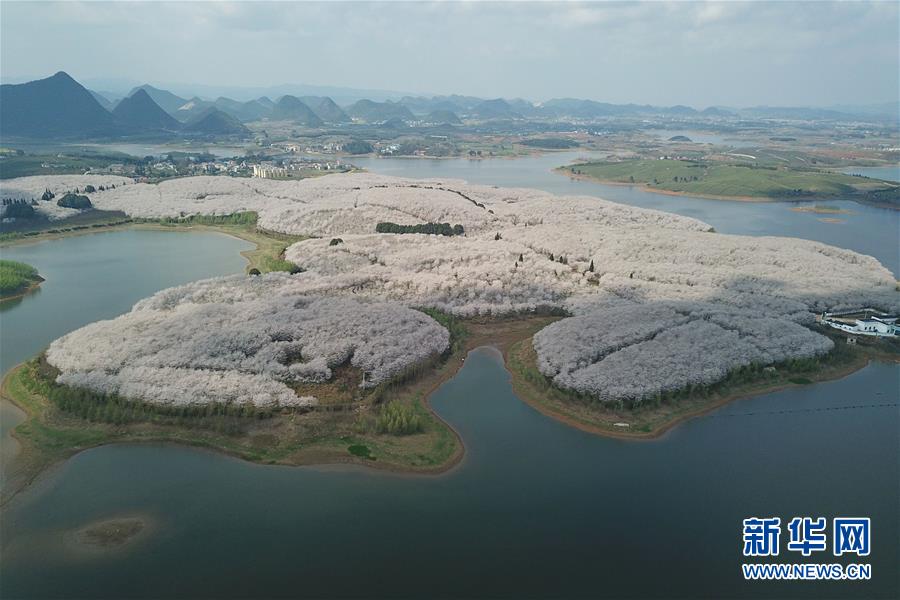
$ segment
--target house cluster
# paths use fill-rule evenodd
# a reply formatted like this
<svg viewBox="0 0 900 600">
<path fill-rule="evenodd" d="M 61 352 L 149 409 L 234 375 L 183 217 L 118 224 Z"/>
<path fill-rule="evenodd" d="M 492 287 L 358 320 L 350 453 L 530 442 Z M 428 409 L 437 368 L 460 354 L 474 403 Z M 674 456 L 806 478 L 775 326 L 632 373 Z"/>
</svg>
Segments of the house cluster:
<svg viewBox="0 0 900 600">
<path fill-rule="evenodd" d="M 888 314 L 872 309 L 863 309 L 863 310 L 834 313 L 825 312 L 817 319 L 820 323 L 848 334 L 875 337 L 885 337 L 900 336 L 900 326 L 898 326 L 898 316 Z"/>
<path fill-rule="evenodd" d="M 350 170 L 351 166 L 338 160 L 330 161 L 305 158 L 279 164 L 269 161 L 265 161 L 252 165 L 252 176 L 258 178 L 278 179 L 302 177 L 304 172 L 315 171 L 333 171 L 340 172 Z"/>
</svg>

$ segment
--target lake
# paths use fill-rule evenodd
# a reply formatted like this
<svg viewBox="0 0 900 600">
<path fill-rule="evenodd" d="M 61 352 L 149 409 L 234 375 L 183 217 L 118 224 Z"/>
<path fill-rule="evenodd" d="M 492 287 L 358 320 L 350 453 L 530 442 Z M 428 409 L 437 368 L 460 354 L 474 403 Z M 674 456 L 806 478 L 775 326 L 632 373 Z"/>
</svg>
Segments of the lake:
<svg viewBox="0 0 900 600">
<path fill-rule="evenodd" d="M 20 598 L 81 597 L 133 598 L 354 597 L 662 597 L 897 597 L 898 497 L 897 408 L 867 405 L 886 402 L 896 383 L 897 368 L 876 364 L 841 381 L 777 393 L 738 402 L 679 427 L 659 441 L 634 443 L 588 435 L 544 417 L 514 397 L 498 352 L 484 348 L 471 353 L 462 371 L 432 396 L 433 407 L 461 433 L 468 452 L 462 465 L 439 477 L 383 474 L 355 467 L 299 468 L 254 465 L 213 453 L 172 446 L 118 445 L 82 452 L 32 486 L 4 515 L 4 559 L 0 569 L 4 596 Z M 873 523 L 872 582 L 796 585 L 744 582 L 741 577 L 741 519 L 754 515 L 871 516 Z M 62 543 L 66 533 L 91 521 L 121 515 L 141 515 L 154 525 L 147 538 L 120 552 L 78 553 Z"/>
<path fill-rule="evenodd" d="M 900 164 L 892 166 L 872 167 L 853 167 L 841 170 L 842 172 L 853 175 L 857 175 L 890 181 L 900 182 Z"/>
<path fill-rule="evenodd" d="M 46 280 L 33 292 L 22 298 L 0 302 L 0 373 L 5 373 L 14 366 L 36 355 L 59 336 L 97 320 L 108 319 L 128 311 L 135 302 L 165 288 L 208 277 L 241 272 L 246 264 L 239 252 L 255 247 L 248 242 L 217 233 L 134 230 L 123 230 L 85 235 L 1 248 L 0 257 L 27 263 L 35 267 Z M 4 402 L 0 407 L 0 448 L 5 463 L 17 446 L 7 433 L 21 417 L 15 407 Z"/>
<path fill-rule="evenodd" d="M 681 136 L 689 138 L 692 142 L 720 146 L 730 146 L 736 148 L 760 146 L 760 142 L 744 138 L 734 137 L 727 134 L 706 131 L 690 130 L 664 129 L 649 129 L 645 132 L 666 141 L 672 137 Z"/>
<path fill-rule="evenodd" d="M 88 450 L 46 473 L 3 510 L 0 596 L 13 598 L 238 598 L 263 595 L 270 597 L 601 597 L 898 597 L 900 458 L 898 451 L 900 366 L 874 364 L 844 379 L 741 400 L 677 428 L 657 441 L 629 442 L 585 434 L 543 416 L 516 398 L 496 350 L 474 350 L 458 375 L 432 395 L 432 407 L 460 433 L 467 449 L 463 463 L 443 476 L 404 476 L 355 467 L 279 467 L 255 465 L 206 451 L 167 445 L 115 445 Z M 208 276 L 242 271 L 247 243 L 218 234 L 125 229 L 1 249 L 2 257 L 33 263 L 47 279 L 38 292 L 4 306 L 0 316 L 2 370 L 31 356 L 55 338 L 87 322 L 116 316 L 155 290 Z M 742 518 L 764 516 L 870 516 L 873 522 L 872 581 L 850 583 L 747 583 L 740 576 Z M 66 542 L 72 531 L 100 518 L 141 515 L 152 525 L 145 537 L 119 552 L 77 552 Z M 792 552 L 782 561 L 803 562 Z M 6 430 L 11 412 L 0 412 Z M 846 562 L 829 556 L 823 562 Z"/>
<path fill-rule="evenodd" d="M 541 189 L 555 194 L 595 196 L 633 206 L 661 210 L 699 219 L 710 224 L 721 233 L 757 236 L 787 236 L 813 240 L 849 249 L 875 257 L 896 276 L 900 276 L 900 252 L 897 247 L 900 236 L 900 211 L 868 206 L 849 200 L 835 200 L 812 202 L 739 202 L 654 193 L 631 186 L 606 185 L 570 178 L 552 171 L 556 167 L 584 158 L 590 158 L 590 153 L 565 151 L 512 159 L 423 159 L 360 157 L 349 158 L 348 162 L 376 173 L 413 178 L 455 178 L 478 184 Z M 847 212 L 843 214 L 821 214 L 792 210 L 799 207 L 813 205 L 825 206 Z"/>
</svg>

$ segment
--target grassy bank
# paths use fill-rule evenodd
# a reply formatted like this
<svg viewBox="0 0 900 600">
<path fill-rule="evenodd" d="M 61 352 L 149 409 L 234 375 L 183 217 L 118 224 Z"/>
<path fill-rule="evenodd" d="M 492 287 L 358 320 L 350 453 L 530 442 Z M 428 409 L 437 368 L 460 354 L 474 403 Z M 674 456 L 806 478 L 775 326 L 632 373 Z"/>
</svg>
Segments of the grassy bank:
<svg viewBox="0 0 900 600">
<path fill-rule="evenodd" d="M 454 466 L 464 454 L 459 436 L 428 407 L 428 396 L 457 372 L 470 349 L 490 343 L 506 351 L 517 341 L 526 340 L 557 317 L 535 317 L 490 321 L 460 321 L 445 314 L 428 311 L 452 332 L 449 352 L 391 382 L 367 392 L 347 383 L 360 381 L 358 377 L 342 378 L 339 374 L 328 384 L 315 386 L 321 405 L 313 410 L 245 410 L 225 406 L 196 409 L 160 408 L 118 398 L 103 398 L 54 384 L 54 370 L 40 356 L 11 370 L 3 380 L 0 394 L 26 412 L 25 420 L 12 431 L 21 446 L 1 501 L 6 502 L 45 469 L 85 449 L 111 443 L 168 442 L 208 448 L 257 463 L 292 465 L 354 463 L 389 470 L 417 473 L 440 473 Z"/>
<path fill-rule="evenodd" d="M 20 296 L 44 281 L 35 268 L 30 265 L 19 262 L 7 260 L 0 260 L 0 300 L 5 300 Z"/>
<path fill-rule="evenodd" d="M 166 218 L 158 219 L 133 219 L 120 212 L 92 210 L 60 221 L 37 223 L 31 228 L 0 233 L 0 247 L 18 244 L 128 228 L 158 230 L 182 229 L 196 231 L 211 231 L 228 234 L 255 244 L 256 248 L 241 253 L 248 261 L 247 270 L 256 269 L 262 273 L 274 271 L 297 271 L 297 266 L 283 259 L 284 251 L 288 245 L 307 238 L 260 230 L 257 226 L 257 216 L 255 212 L 238 213 L 220 216 L 196 216 L 177 219 Z"/>
<path fill-rule="evenodd" d="M 819 170 L 723 163 L 698 160 L 675 160 L 637 159 L 614 162 L 594 162 L 561 167 L 557 170 L 566 175 L 585 178 L 607 183 L 640 185 L 650 190 L 712 198 L 776 200 L 851 199 L 865 202 L 885 204 L 900 208 L 900 186 L 890 182 Z"/>
<path fill-rule="evenodd" d="M 888 342 L 877 342 L 849 345 L 843 336 L 821 330 L 835 341 L 835 349 L 820 359 L 792 361 L 766 367 L 748 367 L 731 372 L 724 381 L 706 387 L 669 393 L 631 408 L 601 403 L 557 387 L 537 369 L 535 352 L 529 340 L 516 343 L 505 356 L 508 368 L 512 374 L 513 386 L 517 396 L 544 414 L 582 430 L 607 436 L 638 439 L 658 437 L 684 420 L 703 414 L 739 398 L 751 397 L 791 387 L 800 386 L 841 378 L 867 365 L 871 359 L 900 363 L 900 348 Z"/>
</svg>

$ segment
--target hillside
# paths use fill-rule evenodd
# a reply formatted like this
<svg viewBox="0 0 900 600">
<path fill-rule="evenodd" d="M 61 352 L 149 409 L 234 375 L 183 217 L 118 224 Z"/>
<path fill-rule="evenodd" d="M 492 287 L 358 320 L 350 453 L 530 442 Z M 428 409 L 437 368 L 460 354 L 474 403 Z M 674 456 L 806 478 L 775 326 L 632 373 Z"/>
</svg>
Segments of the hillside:
<svg viewBox="0 0 900 600">
<path fill-rule="evenodd" d="M 304 125 L 314 127 L 321 126 L 324 122 L 310 108 L 297 97 L 289 95 L 285 95 L 279 99 L 272 112 L 271 118 L 281 120 L 289 120 Z"/>
<path fill-rule="evenodd" d="M 152 130 L 159 130 L 174 131 L 180 129 L 181 124 L 158 105 L 144 89 L 138 89 L 134 94 L 122 100 L 113 111 L 113 115 L 118 123 L 130 129 L 141 131 Z"/>
<path fill-rule="evenodd" d="M 516 112 L 505 100 L 498 98 L 499 99 L 488 100 L 484 101 L 474 107 L 471 112 L 472 116 L 483 119 L 514 118 L 520 118 L 522 115 Z"/>
<path fill-rule="evenodd" d="M 342 123 L 351 121 L 350 117 L 329 97 L 320 97 L 308 96 L 300 99 L 308 105 L 317 116 L 323 121 L 327 123 Z"/>
<path fill-rule="evenodd" d="M 398 118 L 408 122 L 416 119 L 413 113 L 405 106 L 401 104 L 388 101 L 384 102 L 376 102 L 364 99 L 355 103 L 346 109 L 347 114 L 353 117 L 358 118 L 370 123 L 387 121 L 393 118 Z"/>
<path fill-rule="evenodd" d="M 177 110 L 187 102 L 187 100 L 168 91 L 156 88 L 148 84 L 145 84 L 134 88 L 128 93 L 128 97 L 132 96 L 137 92 L 141 90 L 147 93 L 152 100 L 168 114 L 175 116 Z"/>
<path fill-rule="evenodd" d="M 242 102 L 223 97 L 219 97 L 214 103 L 217 108 L 243 122 L 255 121 L 267 116 L 271 113 L 271 108 L 256 100 L 251 100 L 246 102 Z"/>
<path fill-rule="evenodd" d="M 0 86 L 0 127 L 4 136 L 17 136 L 41 138 L 66 138 L 114 135 L 116 128 L 112 114 L 101 106 L 89 91 L 64 72 L 59 72 L 51 77 L 22 84 L 7 84 Z"/>
<path fill-rule="evenodd" d="M 235 118 L 213 107 L 211 107 L 184 125 L 183 132 L 219 136 L 217 135 L 229 136 L 245 136 L 250 134 L 249 130 Z"/>
<path fill-rule="evenodd" d="M 423 121 L 427 123 L 436 124 L 461 124 L 462 122 L 454 112 L 449 110 L 435 110 L 424 117 Z"/>
<path fill-rule="evenodd" d="M 211 108 L 215 107 L 215 104 L 197 97 L 193 97 L 180 106 L 172 115 L 181 122 L 188 122 L 193 120 Z"/>
</svg>

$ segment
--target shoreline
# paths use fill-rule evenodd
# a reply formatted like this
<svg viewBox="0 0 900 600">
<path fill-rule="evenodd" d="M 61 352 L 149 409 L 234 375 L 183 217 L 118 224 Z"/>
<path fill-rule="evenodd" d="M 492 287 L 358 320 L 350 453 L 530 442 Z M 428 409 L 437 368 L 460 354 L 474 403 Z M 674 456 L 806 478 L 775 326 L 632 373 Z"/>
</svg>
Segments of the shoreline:
<svg viewBox="0 0 900 600">
<path fill-rule="evenodd" d="M 88 421 L 79 421 L 85 434 L 95 433 L 95 439 L 69 441 L 69 445 L 49 452 L 18 432 L 21 425 L 35 423 L 51 431 L 54 423 L 45 419 L 45 410 L 56 411 L 43 396 L 29 406 L 16 398 L 9 385 L 26 364 L 21 363 L 3 375 L 0 395 L 25 413 L 24 419 L 9 432 L 19 445 L 19 452 L 11 461 L 0 506 L 7 503 L 53 467 L 84 450 L 114 443 L 168 443 L 209 450 L 253 463 L 301 466 L 357 465 L 385 472 L 412 475 L 442 475 L 456 468 L 465 458 L 465 442 L 454 427 L 435 412 L 431 404 L 431 395 L 460 371 L 469 352 L 485 345 L 500 351 L 515 396 L 543 415 L 585 432 L 619 439 L 638 440 L 656 439 L 689 419 L 711 412 L 735 400 L 761 395 L 801 385 L 784 380 L 740 385 L 717 398 L 686 399 L 662 407 L 620 411 L 592 408 L 571 398 L 568 411 L 559 409 L 551 396 L 562 392 L 555 388 L 542 390 L 516 368 L 524 345 L 531 349 L 530 341 L 534 333 L 559 317 L 530 315 L 526 317 L 486 318 L 463 321 L 465 333 L 460 339 L 459 346 L 429 372 L 392 390 L 390 397 L 421 406 L 438 429 L 427 434 L 450 435 L 453 448 L 437 465 L 406 464 L 382 455 L 380 446 L 369 438 L 355 436 L 307 440 L 277 456 L 268 456 L 251 446 L 236 444 L 237 439 L 181 425 L 173 425 L 157 430 L 138 424 L 131 432 Z M 252 243 L 255 247 L 241 252 L 249 269 L 272 248 L 288 242 L 244 226 L 196 223 L 172 225 L 137 222 L 127 222 L 108 227 L 55 233 L 46 237 L 53 238 L 129 228 L 164 231 L 206 231 L 228 235 Z M 855 350 L 849 361 L 827 366 L 809 375 L 815 383 L 842 378 L 866 366 L 871 360 L 882 357 L 876 350 Z M 375 446 L 376 460 L 347 453 L 347 445 L 364 442 Z M 632 423 L 628 428 L 597 424 L 597 419 L 602 416 L 640 423 L 650 428 L 638 430 Z M 43 241 L 43 235 L 6 241 L 11 244 Z M 402 444 L 402 438 L 374 437 L 376 443 Z M 576 413 L 594 410 L 594 422 Z M 883 353 L 885 360 L 899 361 L 896 356 Z M 32 392 L 21 388 L 20 393 L 36 397 Z"/>
<path fill-rule="evenodd" d="M 790 199 L 761 196 L 728 196 L 669 190 L 652 187 L 645 183 L 634 183 L 600 179 L 591 175 L 571 173 L 570 169 L 579 165 L 577 164 L 564 165 L 551 169 L 557 174 L 566 176 L 574 180 L 589 182 L 605 185 L 637 188 L 639 191 L 664 195 L 698 198 L 708 200 L 728 201 L 752 203 L 775 203 L 798 204 L 808 202 L 851 201 L 863 205 L 895 211 L 900 211 L 900 207 L 885 203 L 868 201 L 852 197 L 843 198 L 829 197 L 820 197 L 796 199 Z"/>
<path fill-rule="evenodd" d="M 594 417 L 607 416 L 606 424 L 619 417 L 619 422 L 644 415 L 650 415 L 650 423 L 656 423 L 648 429 L 640 429 L 630 426 L 616 429 L 587 420 L 578 415 L 560 410 L 557 403 L 547 398 L 547 394 L 518 373 L 509 368 L 510 364 L 522 358 L 514 354 L 521 349 L 513 347 L 510 352 L 504 352 L 504 361 L 511 374 L 513 389 L 519 399 L 547 417 L 584 432 L 611 438 L 636 441 L 648 441 L 658 439 L 687 421 L 710 413 L 736 401 L 820 383 L 826 383 L 842 379 L 864 368 L 874 361 L 899 364 L 900 357 L 875 350 L 869 350 L 857 353 L 849 360 L 808 374 L 808 382 L 800 383 L 784 380 L 765 382 L 758 381 L 740 385 L 720 396 L 706 401 L 702 399 L 684 399 L 670 406 L 676 409 L 673 413 L 654 420 L 659 414 L 667 412 L 665 407 L 631 410 L 594 409 Z M 571 400 L 574 408 L 578 408 L 577 400 Z"/>
<path fill-rule="evenodd" d="M 29 283 L 29 285 L 19 291 L 7 296 L 0 296 L 0 303 L 25 297 L 39 288 L 39 287 L 46 279 L 38 275 L 36 279 Z"/>
<path fill-rule="evenodd" d="M 646 441 L 657 440 L 686 421 L 712 412 L 735 401 L 808 385 L 841 379 L 864 368 L 873 360 L 898 363 L 900 357 L 874 349 L 855 352 L 846 360 L 809 374 L 808 382 L 776 381 L 751 381 L 714 398 L 684 399 L 672 404 L 644 410 L 593 408 L 572 398 L 569 411 L 561 409 L 548 393 L 532 383 L 517 367 L 523 345 L 528 346 L 534 332 L 560 317 L 532 316 L 527 318 L 486 320 L 466 322 L 468 333 L 457 349 L 434 371 L 404 386 L 398 396 L 412 394 L 438 426 L 449 432 L 454 442 L 453 450 L 440 464 L 419 466 L 387 460 L 374 460 L 358 457 L 346 452 L 343 446 L 323 444 L 273 460 L 254 456 L 238 447 L 217 443 L 218 437 L 190 436 L 192 430 L 175 425 L 171 431 L 144 436 L 124 433 L 58 449 L 49 455 L 17 432 L 19 425 L 36 421 L 45 426 L 42 409 L 57 410 L 40 397 L 44 404 L 40 409 L 23 403 L 10 389 L 11 380 L 26 364 L 17 365 L 3 377 L 0 396 L 24 412 L 26 418 L 9 433 L 21 447 L 9 465 L 21 467 L 7 474 L 6 490 L 0 506 L 4 506 L 47 473 L 82 451 L 110 444 L 171 444 L 214 452 L 256 464 L 306 467 L 348 465 L 370 468 L 378 472 L 405 475 L 442 476 L 452 471 L 464 462 L 466 451 L 465 441 L 457 430 L 437 413 L 431 405 L 431 396 L 444 384 L 458 374 L 470 352 L 478 348 L 491 347 L 500 353 L 514 393 L 517 398 L 546 417 L 587 433 L 621 440 Z M 650 428 L 615 428 L 615 422 L 636 419 Z M 594 414 L 594 422 L 576 413 L 578 408 Z"/>
<path fill-rule="evenodd" d="M 533 333 L 558 317 L 531 316 L 526 318 L 467 323 L 467 333 L 460 346 L 432 372 L 404 385 L 393 397 L 414 397 L 413 402 L 420 403 L 437 424 L 452 436 L 454 446 L 447 458 L 437 465 L 419 466 L 357 457 L 347 452 L 344 446 L 352 440 L 342 440 L 341 446 L 330 446 L 326 443 L 286 455 L 278 460 L 255 458 L 245 448 L 223 445 L 217 436 L 191 435 L 193 430 L 175 426 L 170 430 L 142 436 L 140 431 L 129 435 L 120 431 L 104 434 L 101 423 L 78 421 L 91 427 L 102 436 L 84 443 L 75 443 L 63 448 L 54 448 L 51 453 L 36 446 L 32 440 L 18 430 L 24 424 L 38 423 L 42 429 L 52 429 L 52 424 L 48 427 L 45 412 L 58 410 L 44 397 L 25 389 L 18 392 L 32 397 L 32 402 L 27 402 L 11 389 L 13 381 L 28 364 L 22 363 L 9 370 L 0 382 L 0 397 L 25 413 L 25 418 L 10 431 L 10 435 L 19 445 L 19 452 L 9 463 L 0 507 L 5 506 L 43 475 L 83 451 L 111 444 L 170 444 L 204 449 L 256 464 L 275 464 L 287 466 L 318 466 L 351 465 L 367 467 L 382 472 L 409 475 L 443 476 L 463 462 L 466 446 L 458 431 L 433 410 L 430 399 L 434 392 L 458 373 L 470 351 L 481 346 L 492 346 L 501 351 L 515 342 L 530 338 Z"/>
</svg>

